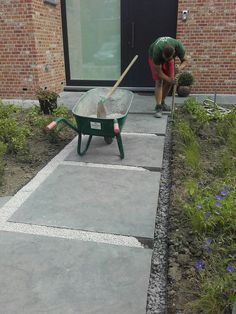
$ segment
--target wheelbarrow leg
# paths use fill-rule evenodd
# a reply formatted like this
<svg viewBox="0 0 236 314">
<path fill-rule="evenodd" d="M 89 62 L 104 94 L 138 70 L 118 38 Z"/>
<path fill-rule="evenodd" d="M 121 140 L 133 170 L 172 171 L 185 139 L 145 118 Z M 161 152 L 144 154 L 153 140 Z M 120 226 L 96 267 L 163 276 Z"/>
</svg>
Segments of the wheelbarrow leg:
<svg viewBox="0 0 236 314">
<path fill-rule="evenodd" d="M 116 137 L 119 149 L 120 154 L 120 158 L 123 159 L 124 157 L 124 153 L 122 141 L 121 136 L 120 134 L 117 134 Z"/>
<path fill-rule="evenodd" d="M 78 137 L 78 141 L 77 152 L 80 156 L 84 155 L 88 149 L 89 146 L 92 138 L 92 135 L 89 135 L 89 137 L 84 150 L 82 151 L 81 152 L 82 137 L 82 133 L 79 133 Z"/>
</svg>

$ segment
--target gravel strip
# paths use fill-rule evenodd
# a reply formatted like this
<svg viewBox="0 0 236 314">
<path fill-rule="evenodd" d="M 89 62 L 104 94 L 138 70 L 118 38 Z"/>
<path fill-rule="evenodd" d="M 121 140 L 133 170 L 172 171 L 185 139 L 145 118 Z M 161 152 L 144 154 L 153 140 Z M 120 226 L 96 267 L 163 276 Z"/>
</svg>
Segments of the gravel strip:
<svg viewBox="0 0 236 314">
<path fill-rule="evenodd" d="M 147 300 L 147 314 L 162 314 L 167 313 L 167 304 L 166 300 L 167 294 L 167 261 L 168 256 L 167 251 L 167 244 L 168 236 L 167 238 L 168 224 L 169 202 L 170 195 L 171 173 L 170 165 L 171 149 L 171 130 L 170 121 L 169 119 L 166 132 L 164 152 L 163 159 L 163 168 L 161 176 L 160 188 L 159 193 L 159 200 L 157 210 L 156 220 L 155 224 L 154 243 L 150 278 L 149 283 L 148 293 Z"/>
</svg>

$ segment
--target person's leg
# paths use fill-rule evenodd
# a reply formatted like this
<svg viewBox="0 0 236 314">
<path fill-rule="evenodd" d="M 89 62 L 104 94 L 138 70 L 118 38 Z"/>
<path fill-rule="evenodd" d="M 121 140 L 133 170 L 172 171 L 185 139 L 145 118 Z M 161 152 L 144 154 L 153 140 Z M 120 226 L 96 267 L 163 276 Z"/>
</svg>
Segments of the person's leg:
<svg viewBox="0 0 236 314">
<path fill-rule="evenodd" d="M 156 79 L 155 86 L 155 94 L 156 104 L 155 111 L 156 109 L 155 117 L 157 118 L 161 118 L 162 116 L 162 105 L 161 105 L 163 90 L 163 80 L 158 79 L 157 81 Z"/>
<path fill-rule="evenodd" d="M 165 99 L 169 92 L 171 87 L 171 83 L 170 85 L 169 83 L 165 81 L 163 84 L 163 88 L 162 99 L 162 103 L 166 102 L 165 101 Z"/>
<path fill-rule="evenodd" d="M 150 58 L 149 57 L 148 61 L 152 75 L 152 77 L 155 82 L 155 98 L 156 102 L 155 111 L 156 109 L 155 117 L 160 118 L 162 115 L 162 109 L 161 105 L 163 90 L 163 80 L 158 78 L 157 72 L 156 72 L 153 60 Z"/>
<path fill-rule="evenodd" d="M 173 79 L 174 79 L 174 63 L 175 65 L 174 58 L 163 65 L 163 72 L 169 77 Z M 163 110 L 166 110 L 167 108 L 165 104 L 165 99 L 169 92 L 171 88 L 171 84 L 164 80 L 163 85 L 162 99 L 161 101 L 163 108 Z"/>
<path fill-rule="evenodd" d="M 161 106 L 162 99 L 163 93 L 163 80 L 161 80 L 157 79 L 155 82 L 155 92 L 156 106 Z"/>
</svg>

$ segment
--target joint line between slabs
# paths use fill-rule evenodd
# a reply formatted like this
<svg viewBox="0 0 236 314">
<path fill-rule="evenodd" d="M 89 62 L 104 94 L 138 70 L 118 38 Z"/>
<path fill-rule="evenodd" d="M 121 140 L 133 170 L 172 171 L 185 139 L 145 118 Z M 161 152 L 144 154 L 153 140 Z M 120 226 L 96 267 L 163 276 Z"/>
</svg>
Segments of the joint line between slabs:
<svg viewBox="0 0 236 314">
<path fill-rule="evenodd" d="M 0 225 L 0 230 L 3 231 L 21 233 L 32 235 L 44 236 L 67 239 L 84 241 L 87 242 L 91 242 L 122 246 L 140 248 L 145 249 L 141 242 L 139 242 L 136 238 L 131 236 L 117 235 L 102 233 L 87 231 L 79 230 L 45 226 L 36 225 L 11 222 L 7 222 Z"/>
<path fill-rule="evenodd" d="M 65 160 L 61 162 L 61 165 L 68 165 L 86 167 L 104 168 L 110 169 L 123 170 L 140 171 L 150 171 L 142 167 L 128 166 L 119 165 L 105 164 L 89 163 L 83 162 L 69 161 Z"/>
</svg>

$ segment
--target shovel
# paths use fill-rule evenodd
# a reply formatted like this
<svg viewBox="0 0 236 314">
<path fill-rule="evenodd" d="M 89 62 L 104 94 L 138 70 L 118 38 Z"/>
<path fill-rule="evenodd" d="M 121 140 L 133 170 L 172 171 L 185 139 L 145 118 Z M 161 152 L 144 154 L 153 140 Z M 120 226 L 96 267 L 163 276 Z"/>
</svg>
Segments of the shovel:
<svg viewBox="0 0 236 314">
<path fill-rule="evenodd" d="M 178 73 L 175 77 L 175 81 L 176 81 L 173 87 L 172 95 L 172 99 L 171 112 L 171 116 L 172 120 L 173 120 L 175 109 L 175 96 L 177 88 L 179 75 Z"/>
<path fill-rule="evenodd" d="M 129 70 L 135 62 L 137 60 L 138 56 L 139 55 L 136 55 L 127 67 L 115 84 L 108 93 L 105 97 L 102 97 L 98 104 L 97 109 L 97 117 L 100 118 L 106 118 L 106 112 L 104 104 L 109 98 L 113 93 L 121 82 Z"/>
</svg>

